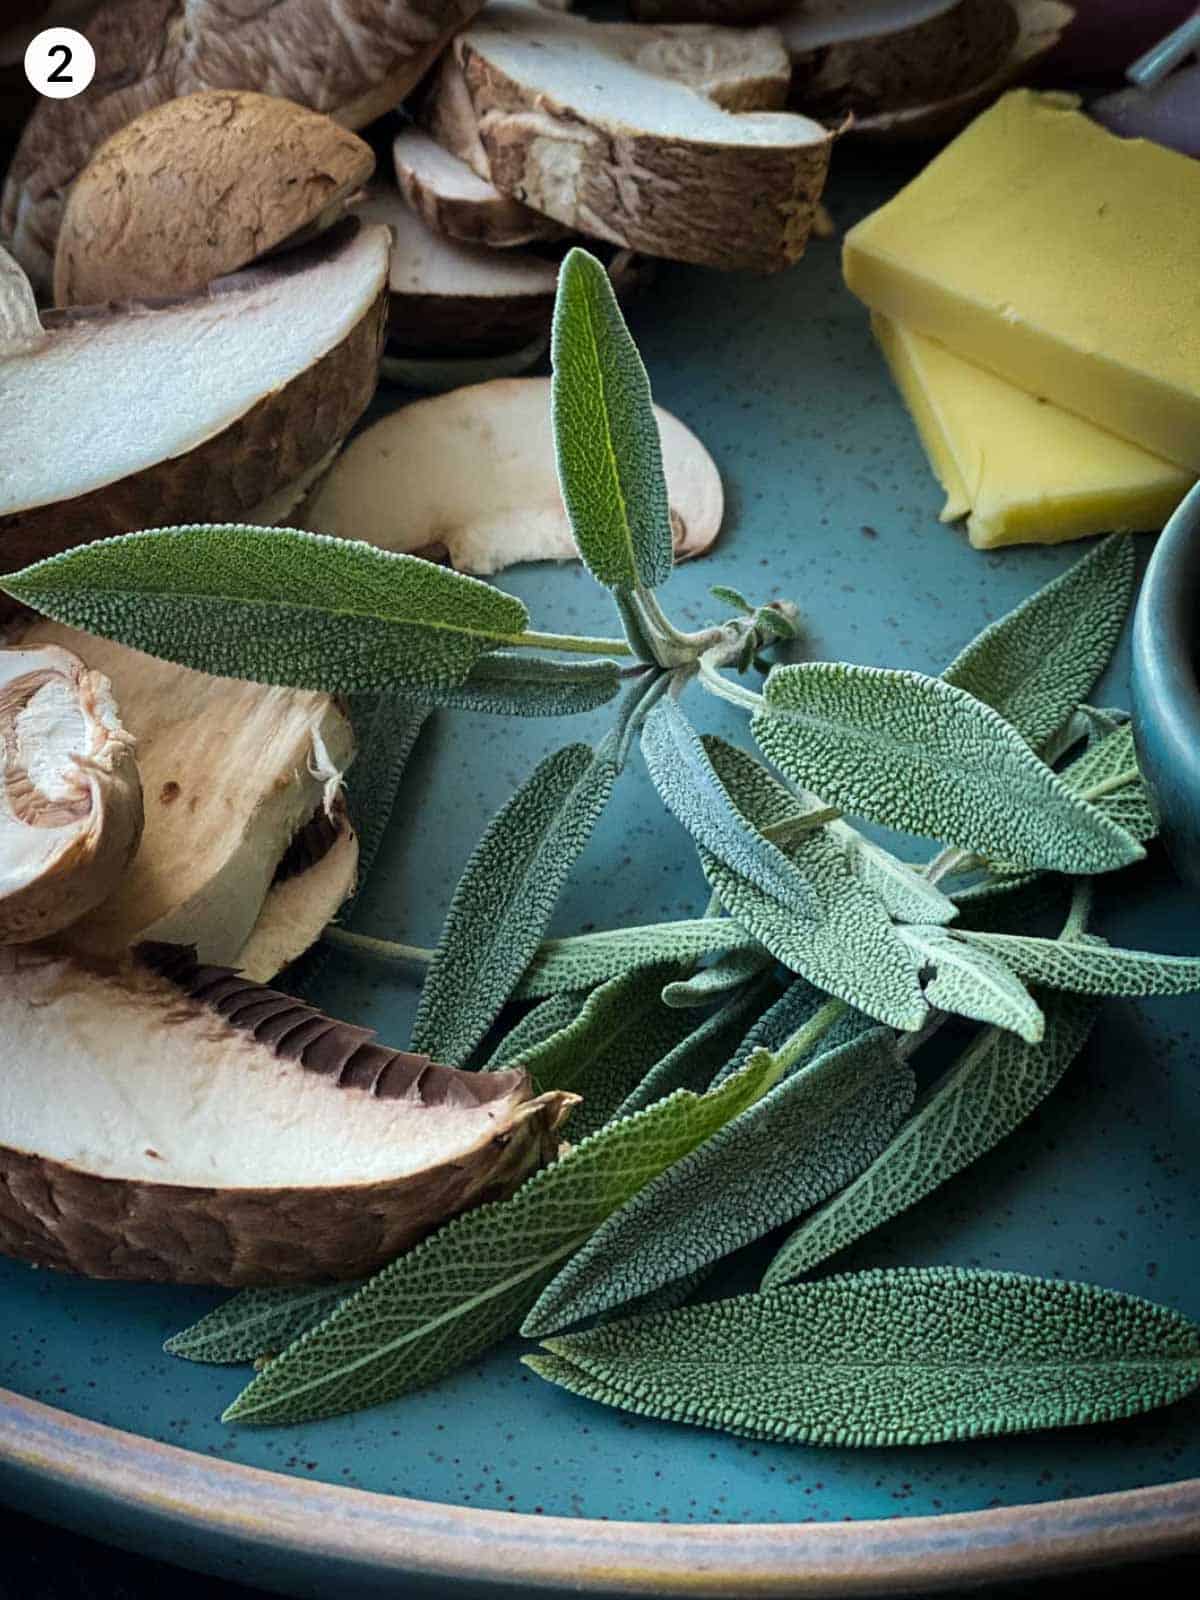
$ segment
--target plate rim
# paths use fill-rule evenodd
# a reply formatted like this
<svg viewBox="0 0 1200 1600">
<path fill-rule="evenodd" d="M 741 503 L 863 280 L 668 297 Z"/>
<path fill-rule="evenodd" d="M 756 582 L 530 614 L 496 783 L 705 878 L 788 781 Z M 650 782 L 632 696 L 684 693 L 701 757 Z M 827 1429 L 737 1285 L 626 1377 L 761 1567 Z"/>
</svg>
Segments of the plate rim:
<svg viewBox="0 0 1200 1600">
<path fill-rule="evenodd" d="M 519 1582 L 530 1595 L 567 1586 L 579 1594 L 817 1596 L 911 1593 L 917 1583 L 925 1588 L 1039 1577 L 1200 1551 L 1200 1478 L 1069 1499 L 939 1515 L 822 1523 L 740 1524 L 632 1522 L 560 1517 L 455 1506 L 294 1477 L 166 1444 L 0 1389 L 0 1459 L 22 1479 L 57 1489 L 49 1519 L 69 1523 L 71 1503 L 98 1503 L 186 1535 L 190 1550 L 231 1542 L 266 1559 L 299 1556 L 342 1572 L 422 1578 L 450 1586 Z"/>
</svg>

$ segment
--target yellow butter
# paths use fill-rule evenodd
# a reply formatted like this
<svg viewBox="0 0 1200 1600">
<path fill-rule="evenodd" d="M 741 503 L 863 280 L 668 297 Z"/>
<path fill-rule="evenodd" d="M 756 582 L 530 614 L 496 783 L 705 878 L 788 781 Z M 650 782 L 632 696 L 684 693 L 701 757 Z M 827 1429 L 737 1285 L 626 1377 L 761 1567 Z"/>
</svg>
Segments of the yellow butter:
<svg viewBox="0 0 1200 1600">
<path fill-rule="evenodd" d="M 1146 142 L 1119 140 L 1075 109 L 1072 98 L 1015 90 L 982 115 L 896 197 L 847 233 L 844 246 L 845 282 L 868 306 L 943 342 L 955 352 L 1182 467 L 1200 472 L 1200 162 Z"/>
<path fill-rule="evenodd" d="M 1159 530 L 1195 480 L 1194 475 L 956 356 L 939 343 L 875 312 L 871 323 L 947 498 L 941 519 L 949 522 L 968 514 L 967 530 L 972 544 L 982 549 L 1024 542 L 1055 543 L 1110 531 Z"/>
</svg>

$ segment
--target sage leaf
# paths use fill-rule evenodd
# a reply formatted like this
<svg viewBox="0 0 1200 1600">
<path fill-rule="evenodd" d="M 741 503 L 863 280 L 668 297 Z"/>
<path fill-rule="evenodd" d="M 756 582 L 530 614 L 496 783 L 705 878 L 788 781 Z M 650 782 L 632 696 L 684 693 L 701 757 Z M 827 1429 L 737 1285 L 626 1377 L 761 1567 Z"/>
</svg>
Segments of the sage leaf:
<svg viewBox="0 0 1200 1600">
<path fill-rule="evenodd" d="M 413 1030 L 413 1047 L 449 1064 L 462 1064 L 489 1029 L 539 946 L 567 874 L 587 842 L 618 776 L 610 739 L 594 750 L 586 744 L 571 744 L 547 757 L 492 820 L 467 864 L 454 895 L 437 949 L 427 973 Z"/>
<path fill-rule="evenodd" d="M 459 685 L 481 655 L 497 646 L 517 643 L 529 619 L 522 603 L 493 586 L 414 556 L 388 552 L 357 542 L 285 529 L 214 525 L 171 528 L 124 535 L 66 551 L 2 579 L 6 592 L 49 617 L 156 656 L 212 674 L 335 693 L 418 691 Z"/>
<path fill-rule="evenodd" d="M 1104 540 L 1088 555 L 1005 616 L 985 629 L 948 667 L 942 678 L 992 707 L 1024 736 L 1033 749 L 1043 753 L 1065 726 L 1109 662 L 1129 612 L 1137 567 L 1132 537 L 1119 534 Z"/>
<path fill-rule="evenodd" d="M 746 1045 L 747 1031 L 769 1005 L 777 990 L 773 976 L 765 973 L 758 981 L 746 988 L 701 1022 L 651 1068 L 613 1114 L 617 1117 L 630 1116 L 681 1088 L 700 1093 L 744 1066 L 754 1052 L 755 1045 Z"/>
<path fill-rule="evenodd" d="M 428 691 L 428 698 L 440 706 L 506 716 L 552 717 L 584 713 L 596 709 L 613 699 L 621 687 L 620 669 L 614 660 L 562 662 L 531 654 L 492 650 L 476 658 L 466 679 L 458 685 Z"/>
<path fill-rule="evenodd" d="M 842 1447 L 910 1446 L 1117 1420 L 1172 1403 L 1200 1386 L 1200 1329 L 1177 1312 L 1130 1295 L 1082 1284 L 997 1272 L 943 1267 L 870 1271 L 615 1323 L 544 1342 L 555 1363 L 529 1356 L 527 1365 L 575 1392 L 642 1415 L 722 1429 L 746 1437 Z"/>
<path fill-rule="evenodd" d="M 723 999 L 774 964 L 774 958 L 760 946 L 752 945 L 747 948 L 730 951 L 707 966 L 700 968 L 688 978 L 675 980 L 665 986 L 662 995 L 664 1004 L 673 1008 L 693 1008 L 707 1005 L 715 1000 Z"/>
<path fill-rule="evenodd" d="M 813 1207 L 856 1177 L 880 1152 L 911 1107 L 916 1088 L 911 1069 L 898 1058 L 889 1031 L 878 1028 L 798 1069 L 706 1142 L 650 1183 L 600 1227 L 543 1292 L 521 1329 L 535 1338 L 649 1293 L 718 1260 Z"/>
<path fill-rule="evenodd" d="M 544 940 L 516 990 L 516 998 L 534 998 L 568 989 L 588 988 L 635 968 L 669 962 L 681 963 L 717 951 L 754 949 L 757 941 L 743 928 L 728 918 L 704 917 Z"/>
<path fill-rule="evenodd" d="M 1040 1042 L 1028 1045 L 1011 1032 L 993 1027 L 979 1034 L 925 1095 L 916 1112 L 863 1174 L 799 1226 L 774 1257 L 763 1281 L 768 1288 L 797 1277 L 906 1210 L 986 1153 L 1023 1122 L 1052 1090 L 1085 1045 L 1095 1019 L 1095 1008 L 1075 996 L 1051 995 L 1045 998 L 1045 1034 Z"/>
<path fill-rule="evenodd" d="M 701 848 L 700 857 L 706 877 L 731 915 L 788 968 L 824 990 L 898 1029 L 911 1030 L 921 1026 L 928 1011 L 918 979 L 919 961 L 902 942 L 881 903 L 853 873 L 843 848 L 826 829 L 817 829 L 787 849 L 814 892 L 817 908 L 816 919 L 799 918 Z M 793 815 L 799 802 L 753 758 L 729 744 L 709 744 L 712 760 L 736 806 L 760 831 Z"/>
<path fill-rule="evenodd" d="M 1150 840 L 1157 832 L 1157 821 L 1150 797 L 1138 765 L 1132 725 L 1127 722 L 1098 740 L 1063 771 L 1062 778 L 1065 785 L 1138 840 Z"/>
<path fill-rule="evenodd" d="M 227 1409 L 224 1420 L 263 1423 L 297 1422 L 373 1405 L 431 1383 L 517 1330 L 541 1290 L 560 1265 L 621 1204 L 769 1089 L 779 1071 L 765 1051 L 720 1087 L 700 1097 L 683 1090 L 585 1140 L 525 1182 L 509 1200 L 487 1204 L 457 1218 L 384 1269 L 266 1367 Z"/>
<path fill-rule="evenodd" d="M 952 937 L 948 931 L 938 928 L 903 927 L 899 935 L 936 973 L 925 985 L 925 998 L 933 1008 L 982 1022 L 992 1024 L 1018 1034 L 1025 1042 L 1036 1043 L 1043 1037 L 1044 1019 L 1040 1007 L 1011 970 L 997 957 Z"/>
<path fill-rule="evenodd" d="M 598 581 L 613 589 L 653 588 L 666 582 L 672 570 L 673 541 L 658 427 L 644 365 L 626 326 L 605 268 L 585 250 L 573 248 L 562 262 L 552 328 L 552 416 L 560 489 L 576 543 L 586 566 Z"/>
<path fill-rule="evenodd" d="M 192 1325 L 164 1342 L 164 1352 L 192 1361 L 215 1364 L 235 1364 L 273 1356 L 320 1322 L 346 1297 L 359 1287 L 358 1281 L 332 1284 L 241 1290 Z"/>
<path fill-rule="evenodd" d="M 351 906 L 370 873 L 390 820 L 410 756 L 429 714 L 429 706 L 388 696 L 354 696 L 350 702 L 350 715 L 356 738 L 357 754 L 345 781 L 347 808 L 358 838 L 358 884 Z"/>
<path fill-rule="evenodd" d="M 521 1061 L 540 1092 L 556 1087 L 583 1095 L 583 1104 L 571 1115 L 571 1137 L 582 1138 L 600 1128 L 653 1066 L 691 1031 L 691 1018 L 662 1005 L 661 996 L 663 981 L 674 968 L 658 966 L 638 969 L 604 983 L 590 994 L 576 1017 L 551 1036 L 525 1053 Z"/>
<path fill-rule="evenodd" d="M 709 592 L 718 600 L 730 606 L 737 612 L 747 615 L 754 615 L 755 608 L 741 591 L 731 586 L 720 584 L 710 586 Z"/>
<path fill-rule="evenodd" d="M 1074 941 L 962 930 L 952 935 L 975 949 L 994 955 L 1025 981 L 1079 994 L 1140 997 L 1179 995 L 1200 991 L 1200 956 L 1179 956 L 1114 948 L 1091 938 Z"/>
<path fill-rule="evenodd" d="M 674 699 L 667 695 L 648 714 L 641 730 L 641 746 L 649 774 L 666 808 L 710 855 L 800 917 L 814 913 L 814 896 L 802 876 L 778 848 L 763 837 L 732 801 L 696 732 Z"/>
<path fill-rule="evenodd" d="M 941 925 L 951 921 L 958 915 L 955 903 L 918 871 L 843 822 L 837 821 L 828 825 L 830 834 L 845 848 L 852 874 L 877 897 L 889 915 L 898 921 Z"/>
<path fill-rule="evenodd" d="M 506 1034 L 486 1062 L 486 1070 L 503 1070 L 510 1066 L 522 1065 L 528 1052 L 545 1042 L 577 1018 L 588 998 L 589 990 L 568 990 L 549 997 L 531 1008 Z"/>
<path fill-rule="evenodd" d="M 940 839 L 1009 865 L 1083 873 L 1106 872 L 1140 859 L 1145 852 L 1130 835 L 1071 792 L 999 714 L 963 690 L 915 672 L 816 662 L 773 669 L 764 686 L 766 708 L 753 717 L 754 735 L 766 755 L 793 781 L 811 786 L 840 808 L 905 831 Z"/>
<path fill-rule="evenodd" d="M 761 1048 L 777 1053 L 803 1029 L 811 1032 L 814 1046 L 826 1050 L 847 1042 L 875 1025 L 873 1021 L 844 1002 L 834 999 L 802 978 L 794 978 L 781 995 L 764 1011 L 745 1037 L 736 1053 L 714 1079 L 715 1084 L 742 1068 L 751 1055 Z M 803 1052 L 796 1056 L 792 1070 L 797 1070 L 809 1056 Z"/>
</svg>

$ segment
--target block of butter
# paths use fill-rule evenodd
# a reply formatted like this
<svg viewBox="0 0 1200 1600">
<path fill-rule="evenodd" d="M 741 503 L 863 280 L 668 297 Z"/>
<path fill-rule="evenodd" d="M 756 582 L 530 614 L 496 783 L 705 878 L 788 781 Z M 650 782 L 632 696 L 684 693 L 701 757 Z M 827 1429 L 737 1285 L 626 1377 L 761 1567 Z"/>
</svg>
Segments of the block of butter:
<svg viewBox="0 0 1200 1600">
<path fill-rule="evenodd" d="M 1185 468 L 1200 472 L 1200 162 L 1143 141 L 1123 141 L 1087 119 L 1069 97 L 1021 90 L 1006 95 L 972 124 L 893 199 L 846 234 L 844 251 L 845 282 L 870 307 L 938 339 L 959 355 Z"/>
<path fill-rule="evenodd" d="M 1196 479 L 1194 475 L 954 355 L 944 345 L 875 312 L 871 324 L 947 498 L 940 520 L 947 522 L 966 516 L 970 543 L 982 549 L 1023 542 L 1055 543 L 1109 531 L 1158 531 Z"/>
</svg>

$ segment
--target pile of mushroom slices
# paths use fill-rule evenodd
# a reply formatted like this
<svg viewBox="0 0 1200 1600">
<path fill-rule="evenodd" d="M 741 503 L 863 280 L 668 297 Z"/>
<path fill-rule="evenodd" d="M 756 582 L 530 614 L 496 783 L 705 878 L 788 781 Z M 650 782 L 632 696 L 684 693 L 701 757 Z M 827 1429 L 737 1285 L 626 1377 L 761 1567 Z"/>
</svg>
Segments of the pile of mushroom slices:
<svg viewBox="0 0 1200 1600">
<path fill-rule="evenodd" d="M 104 1277 L 242 1285 L 353 1277 L 376 1268 L 464 1207 L 506 1194 L 553 1155 L 573 1095 L 535 1095 L 526 1072 L 467 1073 L 379 1045 L 369 1031 L 336 1021 L 261 982 L 309 941 L 352 883 L 356 846 L 344 819 L 338 766 L 352 755 L 351 728 L 328 697 L 215 680 L 41 623 L 0 654 L 0 1250 L 34 1263 Z"/>
</svg>

